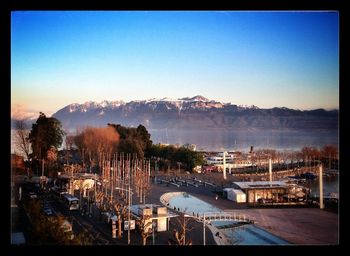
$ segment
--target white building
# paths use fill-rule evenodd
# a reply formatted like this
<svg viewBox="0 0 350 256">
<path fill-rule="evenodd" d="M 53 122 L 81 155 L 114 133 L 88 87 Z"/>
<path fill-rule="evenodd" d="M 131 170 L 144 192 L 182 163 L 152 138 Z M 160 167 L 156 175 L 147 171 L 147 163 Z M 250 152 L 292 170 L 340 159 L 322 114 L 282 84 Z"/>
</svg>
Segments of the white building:
<svg viewBox="0 0 350 256">
<path fill-rule="evenodd" d="M 148 231 L 152 230 L 153 222 L 155 225 L 157 233 L 158 232 L 167 231 L 169 228 L 169 219 L 177 216 L 179 216 L 171 213 L 168 213 L 167 207 L 162 206 L 153 204 L 146 204 L 144 205 L 134 205 L 131 207 L 131 211 L 133 215 L 137 218 L 142 218 L 146 216 L 150 218 L 146 218 L 144 225 L 147 228 L 144 228 L 144 232 L 148 232 Z"/>
<path fill-rule="evenodd" d="M 226 188 L 222 191 L 224 191 L 224 194 L 226 194 L 226 198 L 229 200 L 239 203 L 245 203 L 246 201 L 246 194 L 241 190 L 230 188 Z"/>
<path fill-rule="evenodd" d="M 229 170 L 237 168 L 240 168 L 254 166 L 256 165 L 249 159 L 244 159 L 235 157 L 234 154 L 226 153 L 225 156 L 226 168 Z M 212 165 L 219 167 L 219 170 L 222 171 L 224 167 L 223 166 L 223 153 L 221 152 L 213 156 L 210 156 L 206 157 L 207 164 Z"/>
</svg>

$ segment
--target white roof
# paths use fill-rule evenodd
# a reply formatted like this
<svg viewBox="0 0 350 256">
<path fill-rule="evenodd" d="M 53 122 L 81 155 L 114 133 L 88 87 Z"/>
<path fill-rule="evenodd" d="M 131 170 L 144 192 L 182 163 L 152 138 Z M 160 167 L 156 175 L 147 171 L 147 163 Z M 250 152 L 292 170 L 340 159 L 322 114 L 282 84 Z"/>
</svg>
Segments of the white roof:
<svg viewBox="0 0 350 256">
<path fill-rule="evenodd" d="M 267 187 L 265 188 L 272 187 L 285 187 L 289 185 L 284 181 L 257 181 L 253 182 L 232 182 L 241 188 L 242 189 L 252 188 L 256 188 Z"/>
<path fill-rule="evenodd" d="M 227 191 L 232 191 L 237 194 L 245 194 L 242 190 L 238 189 L 230 188 L 225 188 L 222 190 Z"/>
<path fill-rule="evenodd" d="M 144 205 L 131 205 L 131 212 L 135 215 L 139 217 L 139 209 L 151 208 L 152 209 L 154 207 L 166 207 L 164 206 L 163 206 L 155 204 L 146 204 Z M 169 212 L 165 213 L 167 214 L 154 214 L 152 213 L 151 219 L 155 219 L 162 218 L 166 217 L 167 218 L 177 217 L 179 215 Z"/>
<path fill-rule="evenodd" d="M 25 238 L 23 232 L 15 232 L 17 233 L 12 233 L 11 236 L 11 244 L 17 244 L 15 245 L 25 244 L 26 240 L 25 242 Z"/>
<path fill-rule="evenodd" d="M 70 194 L 64 194 L 63 196 L 68 200 L 70 201 L 75 200 L 80 200 L 78 198 Z"/>
</svg>

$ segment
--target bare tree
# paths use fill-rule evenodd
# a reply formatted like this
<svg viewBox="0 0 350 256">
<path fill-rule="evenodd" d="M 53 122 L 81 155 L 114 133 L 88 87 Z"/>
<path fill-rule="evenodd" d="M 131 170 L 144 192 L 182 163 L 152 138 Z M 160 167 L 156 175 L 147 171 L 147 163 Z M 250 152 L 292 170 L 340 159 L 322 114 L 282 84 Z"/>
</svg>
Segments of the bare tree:
<svg viewBox="0 0 350 256">
<path fill-rule="evenodd" d="M 338 153 L 338 149 L 334 146 L 330 145 L 325 145 L 322 149 L 320 153 L 321 156 L 324 161 L 327 159 L 328 159 L 329 170 L 330 168 L 331 170 L 331 163 L 332 163 L 331 159 L 337 160 Z"/>
<path fill-rule="evenodd" d="M 74 142 L 74 136 L 72 135 L 67 135 L 65 139 L 66 148 L 67 150 L 71 150 L 73 146 Z"/>
<path fill-rule="evenodd" d="M 57 160 L 58 153 L 56 148 L 55 147 L 51 147 L 47 152 L 47 164 L 45 169 L 49 170 L 48 171 L 47 173 L 49 176 L 53 176 L 57 175 L 55 173 L 58 171 Z"/>
<path fill-rule="evenodd" d="M 168 240 L 168 244 L 171 245 L 192 245 L 192 241 L 190 238 L 187 242 L 186 239 L 186 232 L 190 231 L 194 228 L 189 228 L 187 224 L 191 219 L 192 218 L 187 218 L 187 220 L 183 214 L 182 216 L 179 220 L 179 218 L 176 218 L 177 221 L 180 228 L 180 233 L 178 230 L 174 229 L 173 232 L 173 238 L 171 238 Z"/>
<path fill-rule="evenodd" d="M 16 146 L 26 157 L 28 160 L 30 157 L 30 143 L 28 137 L 30 132 L 28 127 L 25 123 L 24 120 L 17 120 L 15 124 L 15 144 Z"/>
<path fill-rule="evenodd" d="M 137 222 L 138 228 L 142 238 L 142 245 L 144 245 L 145 246 L 147 242 L 147 238 L 152 235 L 152 221 L 150 221 L 150 215 L 144 215 L 137 220 Z"/>
<path fill-rule="evenodd" d="M 90 165 L 99 163 L 102 157 L 102 153 L 107 156 L 113 155 L 111 154 L 116 151 L 119 140 L 119 135 L 114 128 L 110 127 L 96 128 L 88 127 L 78 132 L 78 133 L 74 138 L 74 143 L 79 149 L 83 156 L 83 158 L 86 153 L 90 161 Z"/>
<path fill-rule="evenodd" d="M 66 146 L 64 157 L 66 161 L 67 165 L 69 162 L 69 160 L 71 156 L 71 152 L 70 151 L 72 150 L 74 142 L 74 136 L 70 135 L 67 135 L 65 138 L 65 148 Z"/>
<path fill-rule="evenodd" d="M 114 203 L 114 208 L 116 212 L 117 216 L 118 232 L 118 239 L 120 239 L 122 238 L 121 233 L 122 219 L 125 219 L 126 215 L 126 207 L 119 203 L 115 204 Z"/>
</svg>

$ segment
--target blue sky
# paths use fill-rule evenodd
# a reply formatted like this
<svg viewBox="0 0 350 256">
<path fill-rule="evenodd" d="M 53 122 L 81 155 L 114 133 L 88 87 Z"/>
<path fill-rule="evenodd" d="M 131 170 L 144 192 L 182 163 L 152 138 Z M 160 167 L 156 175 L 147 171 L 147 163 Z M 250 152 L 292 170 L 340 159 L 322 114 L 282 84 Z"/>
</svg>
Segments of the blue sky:
<svg viewBox="0 0 350 256">
<path fill-rule="evenodd" d="M 198 95 L 202 95 L 210 99 L 242 105 L 255 105 L 261 108 L 278 107 L 287 107 L 301 109 L 325 108 L 330 109 L 339 108 L 339 49 L 338 12 L 235 12 L 221 11 L 195 12 L 191 11 L 177 12 L 115 12 L 19 11 L 12 13 L 11 28 L 11 102 L 13 111 L 17 109 L 29 112 L 44 112 L 50 114 L 71 103 L 82 103 L 86 101 L 119 100 L 125 101 L 167 97 L 176 98 Z"/>
</svg>

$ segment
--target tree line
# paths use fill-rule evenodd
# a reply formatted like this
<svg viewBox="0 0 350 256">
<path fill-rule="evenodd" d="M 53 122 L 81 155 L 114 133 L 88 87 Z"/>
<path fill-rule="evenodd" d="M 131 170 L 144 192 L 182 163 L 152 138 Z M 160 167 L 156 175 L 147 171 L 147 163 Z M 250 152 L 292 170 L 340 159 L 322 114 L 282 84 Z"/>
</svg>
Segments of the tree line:
<svg viewBox="0 0 350 256">
<path fill-rule="evenodd" d="M 159 170 L 176 167 L 180 164 L 182 168 L 191 171 L 195 166 L 203 164 L 203 155 L 184 147 L 176 148 L 173 146 L 168 146 L 154 145 L 151 139 L 151 135 L 141 123 L 138 127 L 126 127 L 119 124 L 108 123 L 106 127 L 85 127 L 78 130 L 75 135 L 68 135 L 63 129 L 60 121 L 53 117 L 48 117 L 40 111 L 40 115 L 29 131 L 23 120 L 16 123 L 16 130 L 15 134 L 17 147 L 27 157 L 26 167 L 39 174 L 44 163 L 47 176 L 55 176 L 64 163 L 59 161 L 63 152 L 67 164 L 73 155 L 77 155 L 81 164 L 85 167 L 96 172 L 101 171 L 101 159 L 112 157 L 115 152 L 123 152 L 126 154 L 131 154 L 140 159 L 148 158 L 156 160 L 159 160 Z M 65 136 L 65 149 L 58 152 L 63 142 Z"/>
<path fill-rule="evenodd" d="M 148 157 L 154 158 L 158 160 L 160 170 L 165 170 L 168 168 L 176 168 L 181 167 L 188 171 L 192 171 L 194 167 L 204 164 L 204 158 L 203 153 L 194 151 L 190 149 L 183 146 L 181 147 L 176 147 L 172 145 L 164 145 L 159 144 L 150 146 L 146 152 Z"/>
</svg>

